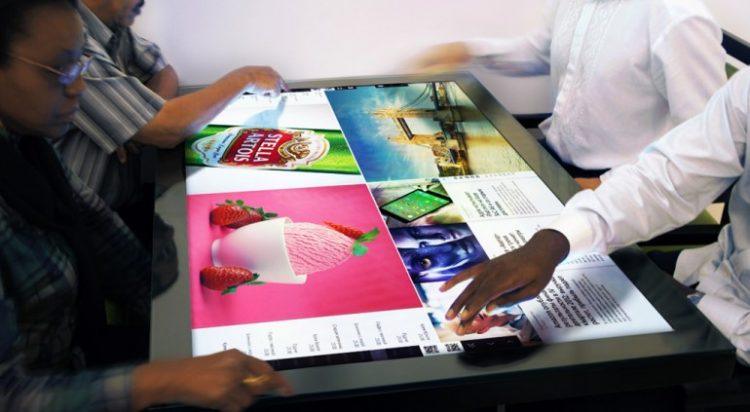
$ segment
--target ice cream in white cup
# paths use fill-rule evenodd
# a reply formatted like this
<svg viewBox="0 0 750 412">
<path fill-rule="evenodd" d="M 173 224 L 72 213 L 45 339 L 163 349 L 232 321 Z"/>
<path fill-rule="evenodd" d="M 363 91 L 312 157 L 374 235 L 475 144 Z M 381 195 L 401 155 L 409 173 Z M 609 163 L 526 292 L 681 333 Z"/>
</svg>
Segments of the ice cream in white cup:
<svg viewBox="0 0 750 412">
<path fill-rule="evenodd" d="M 235 266 L 244 268 L 258 274 L 258 281 L 268 283 L 295 284 L 304 284 L 307 280 L 307 275 L 337 267 L 352 256 L 352 248 L 356 240 L 328 227 L 311 223 L 293 223 L 289 218 L 276 218 L 244 226 L 234 231 L 223 238 L 215 240 L 212 245 L 212 258 L 214 266 Z"/>
<path fill-rule="evenodd" d="M 285 242 L 284 229 L 285 224 L 292 221 L 287 218 L 277 218 L 259 222 L 239 228 L 221 239 L 215 240 L 212 245 L 212 256 L 213 264 L 217 266 L 237 266 L 245 268 L 262 276 L 258 280 L 265 282 L 291 284 L 302 284 L 306 282 L 308 276 L 295 274 L 288 256 Z"/>
</svg>

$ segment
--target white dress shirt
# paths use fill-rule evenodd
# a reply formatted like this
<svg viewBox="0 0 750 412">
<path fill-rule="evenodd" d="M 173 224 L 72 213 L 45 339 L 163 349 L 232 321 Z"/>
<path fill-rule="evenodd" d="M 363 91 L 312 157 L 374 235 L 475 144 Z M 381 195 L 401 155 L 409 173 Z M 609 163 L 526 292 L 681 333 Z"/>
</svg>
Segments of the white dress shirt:
<svg viewBox="0 0 750 412">
<path fill-rule="evenodd" d="M 750 163 L 750 67 L 739 73 L 710 100 L 704 112 L 678 127 L 646 149 L 635 164 L 615 169 L 609 178 L 595 191 L 583 191 L 572 198 L 559 218 L 549 227 L 564 234 L 570 242 L 572 254 L 594 251 L 603 253 L 650 238 L 685 224 L 694 218 L 720 194 L 733 184 L 732 196 L 728 204 L 731 224 L 723 228 L 717 242 L 705 247 L 683 252 L 678 259 L 675 277 L 687 286 L 699 282 L 698 290 L 706 294 L 697 306 L 737 348 L 739 358 L 750 363 Z"/>
<path fill-rule="evenodd" d="M 707 101 L 726 81 L 725 62 L 726 54 L 721 45 L 722 31 L 701 0 L 566 0 L 551 1 L 546 12 L 546 23 L 543 28 L 524 38 L 475 40 L 467 42 L 479 62 L 504 74 L 514 76 L 551 74 L 554 100 L 554 109 L 551 117 L 540 126 L 549 144 L 564 161 L 585 169 L 605 169 L 633 162 L 646 146 L 676 126 L 702 111 Z"/>
</svg>

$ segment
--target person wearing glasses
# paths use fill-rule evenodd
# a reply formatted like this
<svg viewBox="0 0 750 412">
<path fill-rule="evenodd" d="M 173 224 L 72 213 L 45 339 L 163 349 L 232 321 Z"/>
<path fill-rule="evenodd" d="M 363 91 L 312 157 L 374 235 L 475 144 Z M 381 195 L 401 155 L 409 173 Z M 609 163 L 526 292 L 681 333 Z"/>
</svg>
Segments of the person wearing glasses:
<svg viewBox="0 0 750 412">
<path fill-rule="evenodd" d="M 78 9 L 87 33 L 85 50 L 92 58 L 91 66 L 85 78 L 87 90 L 81 97 L 81 109 L 75 117 L 73 129 L 64 137 L 54 142 L 67 165 L 88 185 L 100 194 L 106 203 L 118 211 L 140 200 L 142 162 L 138 147 L 143 145 L 170 149 L 200 130 L 237 96 L 245 91 L 275 94 L 287 86 L 275 71 L 267 67 L 244 67 L 233 71 L 201 91 L 177 97 L 178 77 L 173 67 L 166 63 L 158 46 L 136 35 L 130 27 L 141 12 L 144 0 L 81 0 Z"/>
<path fill-rule="evenodd" d="M 105 203 L 62 164 L 49 141 L 65 134 L 76 116 L 85 87 L 82 77 L 91 64 L 91 56 L 84 55 L 84 31 L 74 0 L 0 0 L 0 389 L 0 411 L 78 411 L 101 410 L 122 411 L 139 410 L 151 405 L 175 402 L 227 411 L 239 411 L 251 404 L 257 395 L 271 391 L 290 394 L 289 384 L 266 363 L 235 350 L 202 357 L 111 367 L 114 348 L 108 344 L 104 298 L 125 304 L 146 317 L 149 309 L 149 260 L 141 244 Z"/>
<path fill-rule="evenodd" d="M 550 75 L 554 104 L 552 115 L 540 125 L 543 142 L 574 177 L 596 178 L 608 169 L 634 162 L 646 146 L 676 126 L 700 113 L 708 100 L 726 81 L 725 62 L 726 54 L 721 45 L 722 31 L 701 0 L 657 0 L 641 1 L 619 0 L 551 0 L 544 10 L 544 24 L 529 36 L 504 39 L 479 39 L 436 46 L 417 59 L 415 65 L 418 70 L 437 70 L 454 68 L 474 62 L 507 76 Z M 596 184 L 582 179 L 579 183 Z"/>
</svg>

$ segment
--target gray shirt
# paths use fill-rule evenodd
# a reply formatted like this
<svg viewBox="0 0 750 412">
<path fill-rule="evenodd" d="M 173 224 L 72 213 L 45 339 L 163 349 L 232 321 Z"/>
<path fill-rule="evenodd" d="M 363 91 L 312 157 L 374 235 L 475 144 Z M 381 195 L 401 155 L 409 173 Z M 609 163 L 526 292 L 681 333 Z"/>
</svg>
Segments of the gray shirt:
<svg viewBox="0 0 750 412">
<path fill-rule="evenodd" d="M 113 208 L 127 204 L 136 196 L 140 187 L 140 157 L 132 154 L 124 165 L 118 161 L 114 151 L 127 142 L 154 117 L 164 104 L 164 100 L 144 84 L 167 65 L 156 45 L 135 35 L 129 28 L 110 29 L 92 12 L 81 4 L 78 11 L 84 22 L 87 37 L 84 52 L 94 57 L 85 79 L 86 89 L 81 98 L 81 109 L 76 116 L 72 130 L 54 143 L 66 165 Z"/>
</svg>

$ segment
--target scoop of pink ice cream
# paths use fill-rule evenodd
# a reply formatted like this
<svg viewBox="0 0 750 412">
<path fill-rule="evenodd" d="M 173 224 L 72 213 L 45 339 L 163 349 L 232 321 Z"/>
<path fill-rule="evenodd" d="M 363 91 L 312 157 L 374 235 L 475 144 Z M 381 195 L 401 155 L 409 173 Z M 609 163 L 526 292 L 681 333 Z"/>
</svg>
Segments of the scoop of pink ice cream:
<svg viewBox="0 0 750 412">
<path fill-rule="evenodd" d="M 305 275 L 326 270 L 339 266 L 351 256 L 354 240 L 336 231 L 324 226 L 310 223 L 287 223 L 284 228 L 285 242 L 290 263 L 296 275 Z"/>
</svg>

